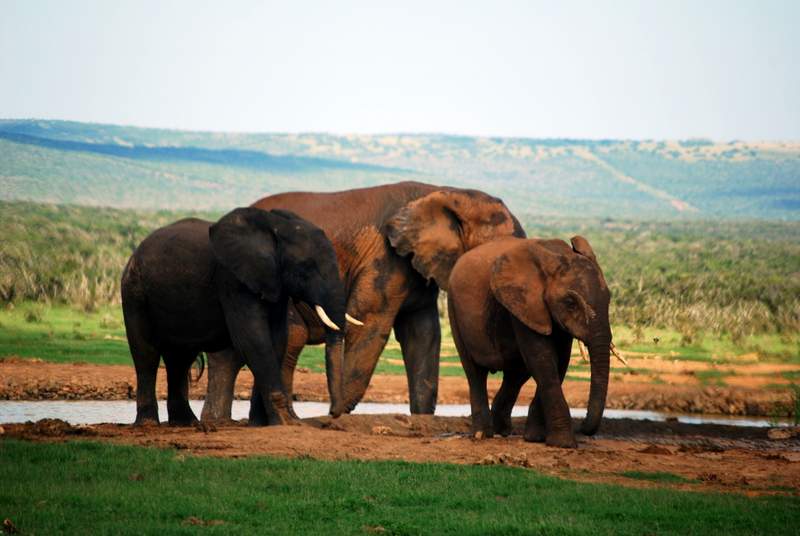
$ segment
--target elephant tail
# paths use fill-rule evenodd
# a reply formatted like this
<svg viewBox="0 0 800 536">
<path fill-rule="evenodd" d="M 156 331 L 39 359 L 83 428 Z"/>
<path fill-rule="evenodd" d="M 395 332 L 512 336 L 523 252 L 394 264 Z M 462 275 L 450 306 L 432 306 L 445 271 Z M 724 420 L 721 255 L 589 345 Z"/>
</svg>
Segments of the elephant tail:
<svg viewBox="0 0 800 536">
<path fill-rule="evenodd" d="M 191 383 L 198 383 L 202 377 L 204 373 L 206 364 L 206 356 L 205 352 L 199 352 L 194 361 L 197 365 L 197 369 L 198 371 L 195 377 L 191 374 L 191 368 L 190 371 L 189 378 Z"/>
</svg>

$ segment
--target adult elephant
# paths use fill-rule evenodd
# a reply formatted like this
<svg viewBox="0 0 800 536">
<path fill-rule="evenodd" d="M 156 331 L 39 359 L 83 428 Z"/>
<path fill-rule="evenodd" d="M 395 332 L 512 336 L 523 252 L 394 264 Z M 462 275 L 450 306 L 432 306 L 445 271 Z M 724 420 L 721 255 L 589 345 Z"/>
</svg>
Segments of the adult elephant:
<svg viewBox="0 0 800 536">
<path fill-rule="evenodd" d="M 167 410 L 170 424 L 183 425 L 197 421 L 188 403 L 188 370 L 198 353 L 233 348 L 244 357 L 254 376 L 258 403 L 251 406 L 251 424 L 281 424 L 291 420 L 289 398 L 281 383 L 280 367 L 287 340 L 287 306 L 294 298 L 311 304 L 328 326 L 326 336 L 326 358 L 332 415 L 342 414 L 341 380 L 343 367 L 342 330 L 345 320 L 345 291 L 338 272 L 333 246 L 321 230 L 289 212 L 280 210 L 265 211 L 248 207 L 236 209 L 215 223 L 193 218 L 183 220 L 154 231 L 135 250 L 124 271 L 121 284 L 122 304 L 127 337 L 137 376 L 137 424 L 159 421 L 155 387 L 160 358 L 164 358 L 167 374 L 168 393 Z"/>
<path fill-rule="evenodd" d="M 411 413 L 433 413 L 436 405 L 441 337 L 437 301 L 439 288 L 446 289 L 451 269 L 461 254 L 483 243 L 507 236 L 524 237 L 524 231 L 502 201 L 481 191 L 446 187 L 414 182 L 402 183 L 328 193 L 293 192 L 267 196 L 252 205 L 265 210 L 280 208 L 291 210 L 322 228 L 334 245 L 347 296 L 347 312 L 365 323 L 363 327 L 351 326 L 346 333 L 343 397 L 345 411 L 351 411 L 364 395 L 380 355 L 393 327 L 400 345 L 406 369 Z M 242 362 L 230 353 L 209 355 L 209 388 L 202 418 L 211 420 L 229 418 L 234 383 Z M 283 367 L 284 386 L 290 389 L 297 358 L 305 343 L 320 343 L 318 323 L 306 306 L 290 312 L 289 344 Z"/>
</svg>

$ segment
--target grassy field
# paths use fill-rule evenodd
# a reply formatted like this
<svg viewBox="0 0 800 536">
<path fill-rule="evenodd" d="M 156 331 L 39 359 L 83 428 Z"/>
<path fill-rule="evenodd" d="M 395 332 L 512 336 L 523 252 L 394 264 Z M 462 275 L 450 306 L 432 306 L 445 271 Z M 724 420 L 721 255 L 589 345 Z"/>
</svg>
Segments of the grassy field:
<svg viewBox="0 0 800 536">
<path fill-rule="evenodd" d="M 612 485 L 586 484 L 544 476 L 529 469 L 392 462 L 327 462 L 310 459 L 290 460 L 264 458 L 220 459 L 187 456 L 177 451 L 81 442 L 46 444 L 0 440 L 0 518 L 8 518 L 22 534 L 86 533 L 97 534 L 251 534 L 255 533 L 404 534 L 794 534 L 800 509 L 797 496 L 749 498 L 733 494 L 716 494 L 658 489 L 633 489 Z M 628 478 L 666 483 L 677 483 L 675 474 L 634 474 Z"/>
<path fill-rule="evenodd" d="M 120 310 L 116 305 L 102 306 L 91 312 L 64 305 L 45 305 L 40 303 L 25 302 L 0 310 L 0 356 L 16 356 L 62 363 L 84 362 L 103 365 L 108 364 L 132 365 Z M 764 363 L 787 363 L 800 365 L 800 354 L 797 340 L 776 334 L 752 335 L 743 344 L 728 337 L 707 338 L 691 345 L 685 345 L 682 334 L 668 329 L 646 328 L 643 335 L 636 329 L 616 325 L 614 332 L 618 348 L 629 356 L 646 355 L 659 359 L 698 361 L 714 365 L 739 364 L 755 360 Z M 463 371 L 446 321 L 444 321 L 440 375 L 445 376 L 464 376 Z M 377 365 L 376 372 L 380 374 L 405 374 L 399 343 L 391 337 Z M 639 381 L 661 382 L 659 371 L 643 363 L 631 369 L 612 359 L 612 373 L 617 374 L 637 374 Z M 301 355 L 298 366 L 320 374 L 325 372 L 323 346 L 308 346 Z M 735 371 L 715 370 L 696 372 L 697 379 L 704 385 L 723 386 Z M 580 359 L 576 346 L 567 378 L 578 381 L 588 381 L 590 366 Z M 782 390 L 788 388 L 787 382 L 796 383 L 800 378 L 796 371 L 785 371 L 779 378 L 763 373 L 771 378 L 767 388 Z M 637 336 L 644 339 L 637 343 Z"/>
<path fill-rule="evenodd" d="M 688 345 L 723 333 L 741 339 L 753 334 L 770 333 L 793 335 L 800 332 L 800 222 L 632 222 L 601 220 L 552 220 L 545 224 L 533 217 L 522 221 L 531 236 L 568 237 L 581 233 L 592 242 L 613 293 L 611 320 L 619 326 L 668 328 L 680 332 Z M 0 298 L 0 304 L 27 301 L 70 304 L 90 311 L 119 301 L 119 277 L 130 252 L 153 229 L 190 214 L 183 212 L 152 212 L 69 206 L 0 202 Z M 192 213 L 199 217 L 216 218 L 218 213 Z"/>
<path fill-rule="evenodd" d="M 588 236 L 602 264 L 613 293 L 611 316 L 617 345 L 623 350 L 717 363 L 733 362 L 743 355 L 756 355 L 760 361 L 800 363 L 800 222 L 629 222 L 605 220 L 551 220 L 546 224 L 531 218 L 523 222 L 531 236 L 555 236 L 567 239 L 576 233 Z M 36 357 L 52 361 L 130 364 L 119 305 L 119 275 L 132 249 L 153 229 L 188 214 L 173 212 L 156 212 L 0 202 L 0 314 L 0 355 Z M 443 313 L 442 375 L 463 375 Z M 378 373 L 404 373 L 399 346 L 392 338 L 378 365 Z M 310 347 L 301 356 L 300 365 L 315 371 L 324 371 L 321 347 Z M 585 366 L 576 361 L 570 369 L 571 379 L 585 379 Z M 725 376 L 709 374 L 700 379 L 706 384 L 725 385 Z M 199 217 L 216 218 L 218 213 L 198 213 Z"/>
</svg>

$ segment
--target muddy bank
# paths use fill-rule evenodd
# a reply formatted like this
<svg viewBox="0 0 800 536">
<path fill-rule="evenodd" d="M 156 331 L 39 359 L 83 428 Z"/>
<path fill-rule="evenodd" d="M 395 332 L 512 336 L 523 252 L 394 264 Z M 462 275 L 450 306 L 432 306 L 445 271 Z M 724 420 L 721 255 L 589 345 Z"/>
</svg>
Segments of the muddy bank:
<svg viewBox="0 0 800 536">
<path fill-rule="evenodd" d="M 788 391 L 766 390 L 759 386 L 711 387 L 692 383 L 674 384 L 652 383 L 649 378 L 632 375 L 623 379 L 612 378 L 609 388 L 608 407 L 612 409 L 628 409 L 741 416 L 789 416 L 792 403 Z M 0 400 L 122 400 L 135 398 L 135 373 L 132 366 L 118 365 L 59 364 L 27 359 L 4 358 L 0 363 Z M 404 403 L 408 401 L 406 378 L 400 375 L 375 375 L 363 401 Z M 326 381 L 323 374 L 300 371 L 295 376 L 295 395 L 298 400 L 313 401 L 327 401 Z M 438 401 L 443 404 L 469 404 L 467 381 L 462 377 L 441 377 Z M 566 397 L 571 407 L 584 407 L 588 396 L 589 382 L 567 380 L 564 387 Z M 253 377 L 247 370 L 240 374 L 235 391 L 237 399 L 248 399 Z M 205 396 L 207 376 L 190 387 L 190 398 L 201 399 Z M 534 385 L 530 381 L 523 389 L 518 404 L 528 404 L 533 395 Z M 160 398 L 166 398 L 166 376 L 162 368 L 158 378 L 157 393 Z M 492 395 L 500 386 L 499 378 L 490 378 L 489 390 Z"/>
<path fill-rule="evenodd" d="M 515 435 L 509 437 L 477 440 L 469 436 L 469 420 L 464 418 L 388 415 L 356 415 L 333 419 L 325 417 L 304 420 L 301 425 L 260 428 L 248 427 L 240 423 L 208 428 L 116 425 L 72 426 L 59 420 L 45 420 L 35 423 L 3 425 L 2 436 L 38 441 L 61 441 L 79 439 L 175 449 L 177 456 L 196 455 L 235 457 L 258 455 L 313 458 L 327 460 L 403 460 L 413 462 L 442 462 L 462 464 L 505 465 L 532 469 L 555 476 L 583 481 L 619 483 L 630 486 L 660 486 L 699 491 L 731 491 L 753 495 L 775 493 L 800 494 L 800 441 L 796 436 L 772 440 L 764 429 L 709 425 L 692 425 L 673 422 L 661 423 L 624 420 L 605 421 L 599 435 L 592 437 L 578 436 L 579 449 L 567 450 L 524 442 L 520 436 L 525 420 L 514 419 Z"/>
</svg>

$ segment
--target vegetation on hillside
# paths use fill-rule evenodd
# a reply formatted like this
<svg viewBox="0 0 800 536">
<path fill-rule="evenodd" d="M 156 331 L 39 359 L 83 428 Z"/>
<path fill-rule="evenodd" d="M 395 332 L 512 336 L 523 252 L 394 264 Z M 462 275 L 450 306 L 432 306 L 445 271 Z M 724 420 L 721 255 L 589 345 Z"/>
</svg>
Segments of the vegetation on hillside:
<svg viewBox="0 0 800 536">
<path fill-rule="evenodd" d="M 702 339 L 703 334 L 729 334 L 733 338 L 762 333 L 777 333 L 792 336 L 800 332 L 800 223 L 790 222 L 757 223 L 669 222 L 638 223 L 617 221 L 561 220 L 543 224 L 533 217 L 523 221 L 531 236 L 558 236 L 566 239 L 575 234 L 585 235 L 594 247 L 613 293 L 612 314 L 613 323 L 636 327 L 659 326 L 681 331 L 688 345 Z M 25 203 L 0 203 L 0 290 L 0 303 L 29 301 L 69 304 L 90 311 L 104 305 L 118 303 L 120 274 L 131 252 L 151 230 L 190 214 L 183 212 L 154 212 Z M 191 213 L 211 220 L 220 213 Z"/>
<path fill-rule="evenodd" d="M 800 143 L 711 142 L 707 140 L 651 141 L 492 138 L 428 134 L 408 135 L 258 134 L 193 132 L 43 120 L 0 120 L 0 200 L 28 200 L 151 209 L 223 209 L 250 203 L 264 194 L 295 189 L 335 190 L 407 180 L 416 180 L 486 190 L 505 199 L 513 211 L 524 214 L 652 219 L 692 218 L 697 219 L 800 219 Z"/>
</svg>

